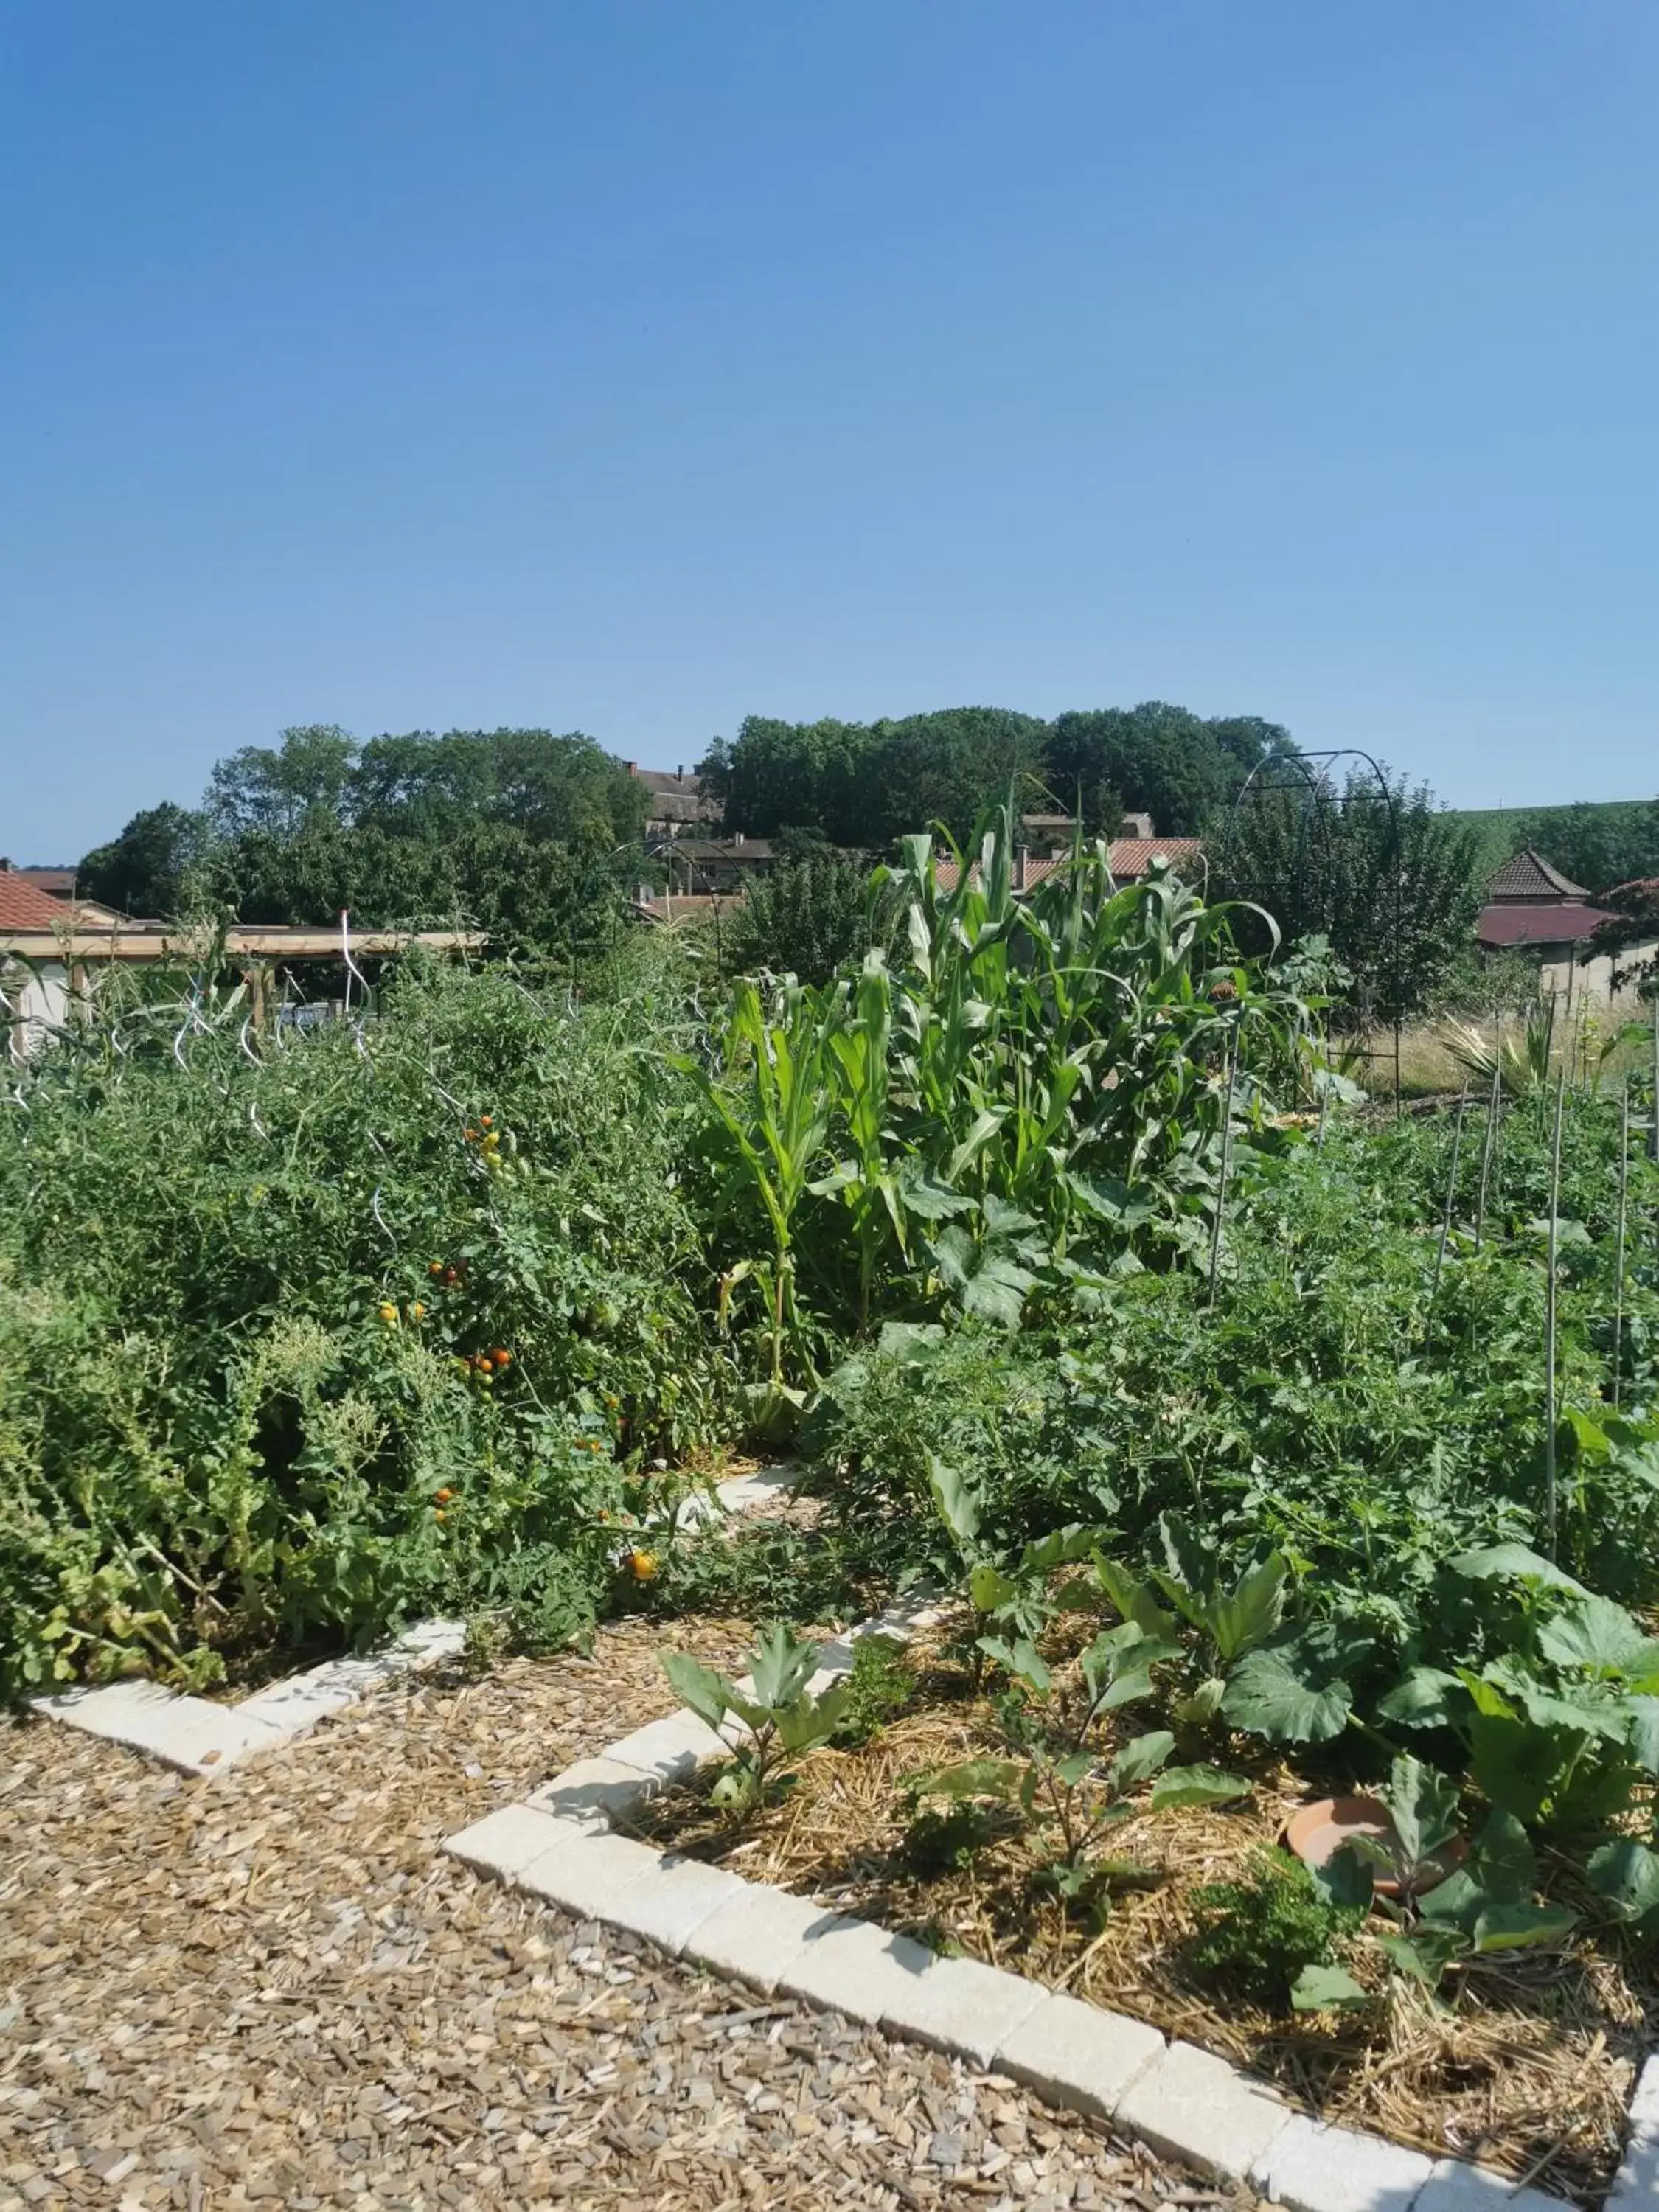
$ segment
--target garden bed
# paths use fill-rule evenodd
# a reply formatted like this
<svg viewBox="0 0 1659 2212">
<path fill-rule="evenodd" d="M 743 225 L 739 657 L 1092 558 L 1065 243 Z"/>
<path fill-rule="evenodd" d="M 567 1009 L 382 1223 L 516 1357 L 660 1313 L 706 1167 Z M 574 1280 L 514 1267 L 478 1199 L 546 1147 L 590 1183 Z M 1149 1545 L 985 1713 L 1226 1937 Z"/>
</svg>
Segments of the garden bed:
<svg viewBox="0 0 1659 2212">
<path fill-rule="evenodd" d="M 1381 2133 L 1434 2155 L 1457 2154 L 1576 2198 L 1600 2194 L 1616 2165 L 1630 2084 L 1644 2047 L 1644 2008 L 1652 1999 L 1613 1952 L 1580 1933 L 1550 1949 L 1484 1955 L 1449 1976 L 1439 2002 L 1389 1966 L 1371 1937 L 1380 1917 L 1340 1936 L 1331 1951 L 1371 1996 L 1364 2009 L 1300 2014 L 1250 1994 L 1237 1969 L 1203 1965 L 1200 1932 L 1238 1912 L 1205 1892 L 1252 1881 L 1275 1857 L 1288 1816 L 1317 1794 L 1268 1749 L 1233 1743 L 1226 1760 L 1252 1787 L 1239 1802 L 1152 1812 L 1145 1802 L 1107 1833 L 1111 1861 L 1134 1869 L 1112 1880 L 1103 1909 L 1068 1904 L 1050 1886 L 1048 1832 L 1002 1805 L 949 1808 L 915 1793 L 917 1778 L 1007 1749 L 993 1702 L 947 1641 L 913 1650 L 911 1697 L 862 1744 L 813 1751 L 774 1802 L 739 1820 L 711 1802 L 709 1771 L 641 1809 L 637 1832 L 690 1854 L 1139 2018 L 1245 2066 L 1319 2117 Z M 1115 1735 L 1109 1716 L 1097 1742 L 1102 1759 L 1145 1729 L 1145 1719 L 1124 1716 Z M 1568 1869 L 1544 1866 L 1542 1887 L 1572 1885 Z"/>
</svg>

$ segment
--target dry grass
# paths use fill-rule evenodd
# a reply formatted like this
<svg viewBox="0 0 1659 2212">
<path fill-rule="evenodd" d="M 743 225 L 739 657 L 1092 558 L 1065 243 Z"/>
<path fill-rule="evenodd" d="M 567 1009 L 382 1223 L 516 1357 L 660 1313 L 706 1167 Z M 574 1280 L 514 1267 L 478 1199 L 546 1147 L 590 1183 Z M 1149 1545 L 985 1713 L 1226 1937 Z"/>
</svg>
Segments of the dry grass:
<svg viewBox="0 0 1659 2212">
<path fill-rule="evenodd" d="M 1273 2016 L 1204 1983 L 1187 1961 L 1199 1923 L 1192 1893 L 1205 1884 L 1243 1879 L 1309 1792 L 1272 1759 L 1230 1760 L 1254 1780 L 1253 1796 L 1240 1806 L 1139 1815 L 1110 1830 L 1110 1856 L 1146 1869 L 1145 1877 L 1116 1887 L 1103 1923 L 1082 1921 L 1041 1884 L 1042 1850 L 1012 1818 L 994 1819 L 992 1840 L 964 1870 L 924 1881 L 906 1865 L 907 1781 L 930 1768 L 1000 1747 L 993 1715 L 966 1680 L 933 1655 L 922 1668 L 916 1706 L 863 1749 L 816 1753 L 783 1801 L 736 1831 L 709 1809 L 702 1785 L 662 1798 L 648 1814 L 650 1833 L 743 1872 L 1132 2014 L 1247 2065 L 1320 2116 L 1375 2130 L 1434 2154 L 1459 2154 L 1576 2197 L 1603 2190 L 1616 2161 L 1630 2084 L 1644 2042 L 1644 2000 L 1612 1956 L 1584 1940 L 1550 1953 L 1494 1957 L 1463 1971 L 1453 2004 L 1443 2009 L 1385 1970 L 1381 1954 L 1361 1945 L 1348 1963 L 1376 1996 L 1366 2014 Z"/>
</svg>

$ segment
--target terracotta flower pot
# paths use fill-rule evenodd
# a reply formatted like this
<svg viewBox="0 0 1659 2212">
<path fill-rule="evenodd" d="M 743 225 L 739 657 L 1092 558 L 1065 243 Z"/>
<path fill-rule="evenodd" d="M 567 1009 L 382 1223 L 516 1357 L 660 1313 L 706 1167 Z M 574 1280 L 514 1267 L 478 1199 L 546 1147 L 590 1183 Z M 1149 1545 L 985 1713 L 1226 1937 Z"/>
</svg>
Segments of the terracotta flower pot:
<svg viewBox="0 0 1659 2212">
<path fill-rule="evenodd" d="M 1394 1841 L 1395 1833 L 1388 1808 L 1380 1801 L 1365 1796 L 1321 1800 L 1300 1808 L 1287 1823 L 1283 1837 L 1286 1846 L 1310 1868 L 1322 1868 L 1343 1845 L 1362 1834 Z M 1467 1844 L 1462 1837 L 1455 1835 L 1424 1862 L 1411 1886 L 1413 1894 L 1427 1891 L 1448 1877 L 1467 1856 Z M 1379 1895 L 1399 1896 L 1401 1886 L 1394 1878 L 1376 1872 L 1373 1887 Z"/>
</svg>

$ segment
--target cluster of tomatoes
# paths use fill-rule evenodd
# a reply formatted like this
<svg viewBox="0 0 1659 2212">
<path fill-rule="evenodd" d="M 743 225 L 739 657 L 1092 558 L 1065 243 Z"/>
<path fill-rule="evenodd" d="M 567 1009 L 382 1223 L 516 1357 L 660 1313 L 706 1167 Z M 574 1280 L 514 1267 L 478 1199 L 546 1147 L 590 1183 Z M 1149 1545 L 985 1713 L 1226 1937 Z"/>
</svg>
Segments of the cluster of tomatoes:
<svg viewBox="0 0 1659 2212">
<path fill-rule="evenodd" d="M 481 1386 L 492 1386 L 497 1373 L 504 1371 L 513 1363 L 514 1354 L 507 1348 L 497 1347 L 491 1351 L 458 1357 L 453 1364 L 458 1374 L 469 1376 Z"/>
<path fill-rule="evenodd" d="M 428 1274 L 445 1288 L 453 1289 L 465 1286 L 467 1267 L 467 1261 L 464 1258 L 451 1263 L 434 1259 L 428 1265 Z"/>
<path fill-rule="evenodd" d="M 458 1492 L 449 1486 L 441 1486 L 434 1493 L 434 1520 L 441 1526 L 446 1523 L 453 1511 L 458 1510 L 461 1502 Z"/>
<path fill-rule="evenodd" d="M 428 1309 L 420 1301 L 411 1302 L 404 1308 L 401 1314 L 398 1305 L 390 1301 L 383 1301 L 378 1308 L 378 1315 L 382 1322 L 390 1327 L 397 1326 L 403 1317 L 417 1325 L 424 1317 Z"/>
<path fill-rule="evenodd" d="M 480 1115 L 477 1126 L 468 1125 L 464 1131 L 464 1139 L 469 1145 L 477 1146 L 479 1156 L 489 1169 L 495 1170 L 501 1167 L 501 1137 L 494 1127 L 491 1115 Z"/>
</svg>

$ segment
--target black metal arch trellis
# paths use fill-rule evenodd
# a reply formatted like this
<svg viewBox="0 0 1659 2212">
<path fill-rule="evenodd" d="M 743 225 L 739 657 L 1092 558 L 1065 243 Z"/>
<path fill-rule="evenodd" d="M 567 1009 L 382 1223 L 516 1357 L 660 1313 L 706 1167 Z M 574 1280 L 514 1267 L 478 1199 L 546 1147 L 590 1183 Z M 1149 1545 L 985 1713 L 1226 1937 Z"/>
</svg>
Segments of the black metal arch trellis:
<svg viewBox="0 0 1659 2212">
<path fill-rule="evenodd" d="M 1240 828 L 1249 805 L 1279 797 L 1300 798 L 1290 891 L 1292 908 L 1305 908 L 1310 838 L 1317 839 L 1329 882 L 1337 878 L 1333 866 L 1333 821 L 1345 818 L 1352 805 L 1382 803 L 1389 826 L 1377 889 L 1387 892 L 1386 997 L 1362 1003 L 1358 1052 L 1372 1069 L 1382 1056 L 1374 1041 L 1379 1026 L 1391 1035 L 1394 1100 L 1399 1110 L 1404 989 L 1401 957 L 1403 867 L 1400 816 L 1395 791 L 1379 762 L 1364 748 L 1341 747 L 1267 755 L 1250 769 L 1233 797 L 1220 872 L 1231 893 L 1273 911 L 1287 886 L 1249 879 L 1248 839 L 1243 845 L 1247 864 L 1241 866 Z M 1347 764 L 1340 788 L 1332 775 L 1338 763 Z"/>
</svg>

